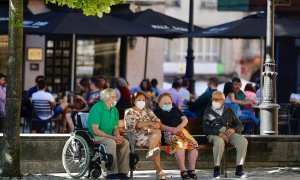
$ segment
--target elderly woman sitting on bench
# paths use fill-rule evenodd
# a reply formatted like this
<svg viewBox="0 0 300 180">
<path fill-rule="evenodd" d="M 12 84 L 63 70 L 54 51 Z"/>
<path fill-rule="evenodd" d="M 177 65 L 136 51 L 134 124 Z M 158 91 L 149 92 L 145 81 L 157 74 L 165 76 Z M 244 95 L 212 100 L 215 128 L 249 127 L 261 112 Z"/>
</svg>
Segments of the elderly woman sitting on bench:
<svg viewBox="0 0 300 180">
<path fill-rule="evenodd" d="M 159 96 L 158 101 L 159 107 L 156 108 L 155 113 L 161 120 L 161 128 L 164 132 L 164 136 L 165 140 L 170 147 L 170 154 L 174 153 L 180 168 L 181 174 L 182 179 L 187 179 L 191 178 L 193 179 L 197 179 L 197 176 L 195 172 L 195 166 L 198 155 L 198 143 L 189 133 L 184 127 L 188 124 L 188 120 L 183 114 L 176 106 L 172 106 L 172 96 L 168 93 L 164 93 Z M 189 170 L 186 169 L 185 164 L 185 149 L 188 150 Z"/>
<path fill-rule="evenodd" d="M 127 130 L 133 134 L 133 138 L 135 142 L 135 145 L 140 146 L 147 147 L 150 149 L 147 153 L 146 158 L 153 159 L 156 170 L 156 179 L 167 179 L 163 172 L 160 163 L 160 146 L 161 140 L 160 121 L 150 109 L 145 108 L 146 100 L 146 96 L 143 91 L 138 91 L 133 94 L 132 98 L 132 102 L 134 107 L 127 110 L 124 117 L 125 123 Z"/>
</svg>

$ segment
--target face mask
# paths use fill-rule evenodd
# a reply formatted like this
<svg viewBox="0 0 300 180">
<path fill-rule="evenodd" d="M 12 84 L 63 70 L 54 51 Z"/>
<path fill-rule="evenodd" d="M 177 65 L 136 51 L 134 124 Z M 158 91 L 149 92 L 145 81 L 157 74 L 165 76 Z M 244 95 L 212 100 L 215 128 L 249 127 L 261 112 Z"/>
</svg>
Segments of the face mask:
<svg viewBox="0 0 300 180">
<path fill-rule="evenodd" d="M 172 105 L 163 105 L 162 108 L 163 111 L 170 111 L 172 109 Z"/>
<path fill-rule="evenodd" d="M 213 101 L 212 104 L 213 109 L 216 109 L 214 110 L 219 109 L 222 107 L 222 104 L 218 102 Z"/>
<path fill-rule="evenodd" d="M 115 107 L 117 103 L 117 101 L 115 101 L 110 105 L 113 107 Z"/>
<path fill-rule="evenodd" d="M 136 105 L 137 108 L 142 110 L 142 108 L 143 110 L 145 106 L 145 102 L 143 101 L 138 101 L 137 100 Z"/>
</svg>

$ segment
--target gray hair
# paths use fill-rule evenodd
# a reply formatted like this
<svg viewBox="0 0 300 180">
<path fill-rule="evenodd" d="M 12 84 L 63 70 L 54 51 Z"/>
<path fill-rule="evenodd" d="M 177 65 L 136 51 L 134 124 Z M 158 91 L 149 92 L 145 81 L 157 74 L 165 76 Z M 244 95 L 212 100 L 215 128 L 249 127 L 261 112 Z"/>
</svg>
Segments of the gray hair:
<svg viewBox="0 0 300 180">
<path fill-rule="evenodd" d="M 216 95 L 221 95 L 224 100 L 225 100 L 225 96 L 223 92 L 221 91 L 215 91 L 212 93 L 212 97 L 214 97 Z"/>
<path fill-rule="evenodd" d="M 119 87 L 128 87 L 128 85 L 125 79 L 123 78 L 119 78 L 117 82 Z"/>
<path fill-rule="evenodd" d="M 116 91 L 115 90 L 111 88 L 107 88 L 107 89 L 102 90 L 100 94 L 100 99 L 104 101 L 105 101 L 109 98 L 110 98 L 112 93 Z"/>
</svg>

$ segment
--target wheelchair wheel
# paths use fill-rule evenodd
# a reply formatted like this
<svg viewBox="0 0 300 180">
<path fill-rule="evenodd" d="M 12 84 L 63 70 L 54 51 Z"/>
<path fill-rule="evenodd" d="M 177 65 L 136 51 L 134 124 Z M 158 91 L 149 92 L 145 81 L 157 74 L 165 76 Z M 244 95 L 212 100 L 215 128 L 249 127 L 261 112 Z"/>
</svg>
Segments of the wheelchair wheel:
<svg viewBox="0 0 300 180">
<path fill-rule="evenodd" d="M 66 143 L 63 149 L 62 158 L 63 162 L 63 166 L 66 172 L 73 178 L 77 179 L 81 178 L 85 174 L 89 167 L 90 161 L 90 152 L 89 147 L 85 139 L 79 136 L 73 136 L 75 137 L 70 137 Z"/>
</svg>

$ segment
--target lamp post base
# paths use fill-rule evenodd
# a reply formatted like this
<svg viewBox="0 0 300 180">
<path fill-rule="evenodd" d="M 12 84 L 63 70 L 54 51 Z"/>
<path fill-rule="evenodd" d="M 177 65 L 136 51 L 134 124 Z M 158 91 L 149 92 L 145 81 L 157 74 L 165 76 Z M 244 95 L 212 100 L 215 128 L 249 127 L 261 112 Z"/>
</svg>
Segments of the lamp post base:
<svg viewBox="0 0 300 180">
<path fill-rule="evenodd" d="M 278 109 L 281 107 L 276 103 L 264 102 L 259 106 L 260 110 L 260 135 L 277 135 L 278 133 Z"/>
</svg>

